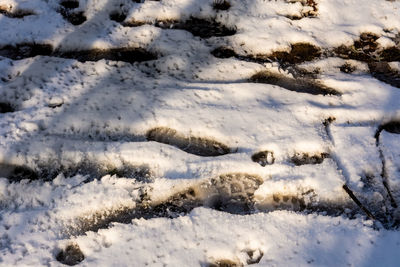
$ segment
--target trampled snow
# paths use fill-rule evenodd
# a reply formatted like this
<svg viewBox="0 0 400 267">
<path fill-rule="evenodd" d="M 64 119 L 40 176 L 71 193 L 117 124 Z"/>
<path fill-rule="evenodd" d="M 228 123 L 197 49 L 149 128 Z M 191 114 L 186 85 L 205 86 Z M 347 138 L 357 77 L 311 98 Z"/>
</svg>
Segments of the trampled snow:
<svg viewBox="0 0 400 267">
<path fill-rule="evenodd" d="M 62 266 L 62 255 L 71 244 L 77 245 L 84 258 L 75 263 L 85 266 L 240 266 L 253 264 L 263 266 L 398 266 L 400 239 L 398 228 L 400 221 L 400 121 L 399 57 L 400 1 L 306 0 L 229 0 L 230 9 L 220 10 L 212 6 L 225 1 L 211 0 L 112 1 L 106 0 L 49 1 L 33 0 L 0 0 L 0 266 Z M 297 44 L 315 47 L 318 56 L 303 60 L 301 53 L 291 58 Z M 231 56 L 217 56 L 212 52 L 221 47 L 229 49 Z M 256 81 L 254 74 L 268 73 L 276 78 L 266 77 Z M 343 189 L 344 185 L 354 193 L 361 206 Z M 121 15 L 120 22 L 112 18 L 111 14 Z M 369 56 L 361 59 L 359 50 Z M 338 50 L 347 48 L 348 56 Z"/>
</svg>

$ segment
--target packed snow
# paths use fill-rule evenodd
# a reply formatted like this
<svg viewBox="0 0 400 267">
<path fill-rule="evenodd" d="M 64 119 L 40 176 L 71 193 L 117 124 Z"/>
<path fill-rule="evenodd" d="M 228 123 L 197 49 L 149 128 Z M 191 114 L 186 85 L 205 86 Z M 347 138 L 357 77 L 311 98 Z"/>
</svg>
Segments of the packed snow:
<svg viewBox="0 0 400 267">
<path fill-rule="evenodd" d="M 340 0 L 136 0 L 0 0 L 0 266 L 60 266 L 64 265 L 107 266 L 398 266 L 400 262 L 400 91 L 400 1 Z"/>
</svg>

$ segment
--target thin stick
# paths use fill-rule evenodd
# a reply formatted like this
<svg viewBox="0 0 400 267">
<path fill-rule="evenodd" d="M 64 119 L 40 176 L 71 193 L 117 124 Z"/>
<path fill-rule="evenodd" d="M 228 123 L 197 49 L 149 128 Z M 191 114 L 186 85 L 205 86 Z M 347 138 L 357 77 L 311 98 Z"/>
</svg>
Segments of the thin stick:
<svg viewBox="0 0 400 267">
<path fill-rule="evenodd" d="M 343 188 L 353 201 L 363 210 L 370 219 L 375 220 L 377 219 L 372 215 L 372 214 L 358 199 L 354 194 L 352 190 L 345 184 L 344 183 Z"/>
</svg>

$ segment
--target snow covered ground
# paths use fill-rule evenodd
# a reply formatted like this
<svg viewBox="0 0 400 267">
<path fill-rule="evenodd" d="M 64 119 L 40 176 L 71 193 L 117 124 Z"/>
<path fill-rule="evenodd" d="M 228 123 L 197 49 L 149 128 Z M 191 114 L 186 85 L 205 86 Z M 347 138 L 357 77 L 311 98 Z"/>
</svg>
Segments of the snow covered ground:
<svg viewBox="0 0 400 267">
<path fill-rule="evenodd" d="M 398 266 L 400 262 L 400 207 L 400 1 L 340 0 L 163 0 L 159 1 L 101 0 L 0 0 L 0 266 L 58 266 L 63 264 L 89 266 L 288 266 Z"/>
</svg>

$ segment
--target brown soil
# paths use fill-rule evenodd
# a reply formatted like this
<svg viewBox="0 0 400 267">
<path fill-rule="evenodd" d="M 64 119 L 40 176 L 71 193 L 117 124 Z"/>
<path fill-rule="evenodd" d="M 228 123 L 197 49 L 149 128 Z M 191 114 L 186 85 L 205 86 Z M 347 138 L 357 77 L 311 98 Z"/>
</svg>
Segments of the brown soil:
<svg viewBox="0 0 400 267">
<path fill-rule="evenodd" d="M 278 86 L 294 92 L 306 93 L 314 95 L 342 95 L 339 91 L 324 85 L 317 80 L 309 78 L 294 78 L 283 75 L 277 73 L 273 73 L 268 71 L 261 71 L 252 76 L 249 80 L 251 82 L 260 83 L 264 83 Z"/>
<path fill-rule="evenodd" d="M 211 139 L 199 137 L 187 137 L 178 133 L 176 130 L 170 128 L 164 127 L 159 127 L 151 129 L 147 132 L 146 136 L 148 141 L 154 141 L 174 146 L 188 153 L 193 154 L 200 156 L 218 156 L 227 154 L 231 152 L 231 150 L 229 147 L 222 143 Z"/>
<path fill-rule="evenodd" d="M 251 160 L 260 164 L 260 165 L 264 167 L 264 166 L 273 164 L 275 162 L 274 153 L 271 151 L 261 151 L 252 155 L 251 159 L 253 159 Z"/>
<path fill-rule="evenodd" d="M 0 113 L 6 113 L 15 112 L 15 108 L 10 104 L 5 102 L 0 102 Z"/>
<path fill-rule="evenodd" d="M 57 261 L 61 262 L 63 264 L 71 266 L 78 264 L 83 261 L 85 257 L 84 256 L 78 245 L 74 243 L 73 243 L 71 244 L 70 244 L 64 249 L 59 252 L 56 257 Z"/>
<path fill-rule="evenodd" d="M 26 43 L 22 43 L 15 46 L 8 45 L 0 48 L 0 56 L 7 57 L 16 60 L 25 58 L 34 57 L 40 55 L 51 55 L 53 51 L 53 47 L 52 46 L 48 44 Z"/>
<path fill-rule="evenodd" d="M 225 0 L 214 0 L 213 5 L 214 10 L 220 10 L 224 11 L 229 9 L 231 7 L 231 3 L 230 5 L 229 1 Z"/>
<path fill-rule="evenodd" d="M 296 153 L 290 160 L 291 162 L 297 166 L 309 164 L 320 164 L 323 162 L 325 158 L 329 158 L 330 157 L 328 153 L 320 153 L 311 155 L 307 153 Z"/>
<path fill-rule="evenodd" d="M 194 35 L 203 38 L 217 37 L 230 36 L 236 34 L 236 29 L 226 27 L 226 26 L 216 21 L 212 18 L 205 19 L 201 18 L 192 17 L 184 21 L 166 20 L 159 20 L 152 24 L 157 27 L 164 29 L 179 29 L 188 31 Z M 128 21 L 123 25 L 134 27 L 143 25 L 151 23 L 140 21 Z"/>
</svg>

